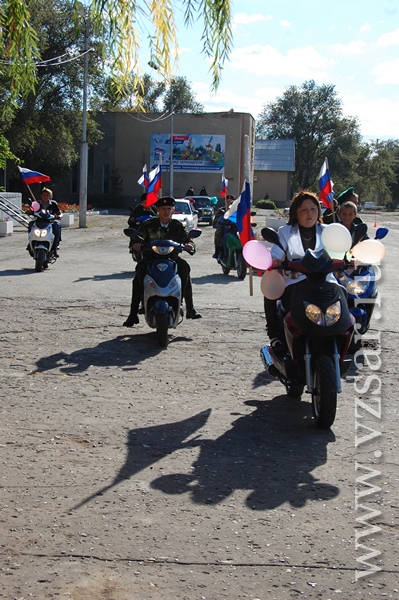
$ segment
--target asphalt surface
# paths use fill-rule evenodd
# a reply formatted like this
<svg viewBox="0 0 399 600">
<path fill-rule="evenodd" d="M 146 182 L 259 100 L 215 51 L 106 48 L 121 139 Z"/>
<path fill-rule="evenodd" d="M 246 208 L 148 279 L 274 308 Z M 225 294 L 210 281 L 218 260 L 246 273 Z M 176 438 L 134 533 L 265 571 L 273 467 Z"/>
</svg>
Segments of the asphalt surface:
<svg viewBox="0 0 399 600">
<path fill-rule="evenodd" d="M 44 273 L 35 273 L 33 260 L 26 251 L 26 230 L 18 227 L 10 237 L 0 239 L 0 278 L 2 305 L 0 313 L 1 465 L 0 599 L 136 600 L 271 599 L 312 598 L 332 599 L 399 598 L 398 535 L 398 394 L 397 353 L 399 321 L 397 257 L 399 250 L 398 214 L 378 214 L 378 224 L 390 226 L 380 285 L 381 304 L 363 349 L 344 380 L 335 423 L 329 432 L 315 428 L 309 398 L 288 399 L 281 384 L 265 374 L 258 351 L 266 340 L 260 277 L 254 275 L 252 296 L 248 282 L 223 274 L 213 258 L 212 229 L 204 224 L 196 256 L 186 258 L 191 264 L 196 308 L 204 315 L 200 321 L 184 321 L 171 333 L 168 349 L 159 349 L 154 332 L 143 321 L 131 330 L 121 326 L 129 311 L 133 263 L 127 251 L 128 240 L 122 233 L 128 216 L 88 215 L 88 229 L 63 229 L 60 259 Z M 264 213 L 258 215 L 258 231 L 263 225 Z M 365 217 L 373 230 L 373 214 Z"/>
</svg>

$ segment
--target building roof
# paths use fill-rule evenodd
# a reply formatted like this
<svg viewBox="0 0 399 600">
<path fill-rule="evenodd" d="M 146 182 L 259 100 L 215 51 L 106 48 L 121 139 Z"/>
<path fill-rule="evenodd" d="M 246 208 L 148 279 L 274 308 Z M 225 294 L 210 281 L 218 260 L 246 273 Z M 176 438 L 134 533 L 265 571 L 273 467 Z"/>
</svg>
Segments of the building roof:
<svg viewBox="0 0 399 600">
<path fill-rule="evenodd" d="M 280 139 L 278 140 L 256 140 L 255 143 L 254 168 L 255 171 L 280 171 L 295 172 L 295 141 L 292 139 Z"/>
</svg>

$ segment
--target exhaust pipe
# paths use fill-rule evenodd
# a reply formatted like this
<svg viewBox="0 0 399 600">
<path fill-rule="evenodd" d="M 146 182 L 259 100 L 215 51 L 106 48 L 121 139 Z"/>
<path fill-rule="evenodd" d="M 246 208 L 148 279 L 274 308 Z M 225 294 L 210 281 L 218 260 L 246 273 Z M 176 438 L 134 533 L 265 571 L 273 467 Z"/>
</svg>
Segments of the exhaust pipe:
<svg viewBox="0 0 399 600">
<path fill-rule="evenodd" d="M 272 360 L 269 350 L 267 345 L 263 345 L 261 348 L 260 353 L 261 358 L 265 368 L 272 377 L 277 378 L 278 376 L 278 371 Z"/>
</svg>

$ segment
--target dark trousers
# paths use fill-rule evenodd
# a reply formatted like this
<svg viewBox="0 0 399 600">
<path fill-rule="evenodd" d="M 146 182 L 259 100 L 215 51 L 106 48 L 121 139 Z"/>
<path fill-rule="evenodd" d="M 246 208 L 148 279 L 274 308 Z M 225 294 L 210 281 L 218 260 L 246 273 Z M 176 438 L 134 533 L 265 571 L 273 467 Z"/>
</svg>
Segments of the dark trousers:
<svg viewBox="0 0 399 600">
<path fill-rule="evenodd" d="M 132 291 L 131 314 L 137 315 L 138 310 L 143 294 L 143 284 L 144 278 L 147 272 L 147 265 L 149 261 L 144 259 L 137 263 L 135 274 L 132 285 Z M 190 275 L 190 265 L 183 259 L 178 256 L 175 260 L 178 268 L 178 272 L 181 279 L 182 289 L 182 296 L 185 301 L 187 310 L 193 309 L 192 286 Z"/>
<path fill-rule="evenodd" d="M 277 300 L 271 300 L 264 297 L 264 309 L 266 321 L 266 328 L 268 335 L 269 339 L 277 338 L 281 336 L 281 324 L 278 317 L 277 310 Z M 289 311 L 290 309 L 292 292 L 295 284 L 293 284 L 286 287 L 284 292 L 280 299 L 285 310 Z"/>
</svg>

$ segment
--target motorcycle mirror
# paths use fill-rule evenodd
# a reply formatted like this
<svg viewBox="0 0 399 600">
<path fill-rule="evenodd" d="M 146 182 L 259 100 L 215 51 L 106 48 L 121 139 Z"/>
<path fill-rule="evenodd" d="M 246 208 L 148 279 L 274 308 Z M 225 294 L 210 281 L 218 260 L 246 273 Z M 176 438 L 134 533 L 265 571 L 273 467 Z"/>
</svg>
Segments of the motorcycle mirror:
<svg viewBox="0 0 399 600">
<path fill-rule="evenodd" d="M 199 237 L 201 234 L 202 236 L 202 230 L 198 229 L 194 229 L 190 231 L 189 230 L 188 236 L 191 240 L 192 239 Z"/>
<path fill-rule="evenodd" d="M 354 226 L 354 229 L 352 233 L 352 247 L 353 247 L 363 239 L 367 234 L 367 232 L 368 228 L 366 223 L 359 223 Z"/>
<path fill-rule="evenodd" d="M 389 232 L 389 229 L 384 227 L 381 227 L 376 230 L 375 239 L 379 240 L 385 238 Z"/>
<path fill-rule="evenodd" d="M 266 227 L 261 230 L 261 234 L 264 239 L 270 243 L 275 244 L 278 246 L 283 250 L 284 250 L 283 246 L 282 246 L 277 232 L 273 229 L 269 227 Z"/>
</svg>

